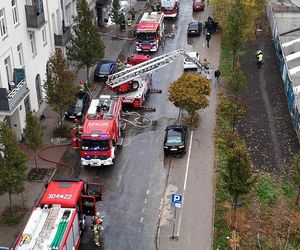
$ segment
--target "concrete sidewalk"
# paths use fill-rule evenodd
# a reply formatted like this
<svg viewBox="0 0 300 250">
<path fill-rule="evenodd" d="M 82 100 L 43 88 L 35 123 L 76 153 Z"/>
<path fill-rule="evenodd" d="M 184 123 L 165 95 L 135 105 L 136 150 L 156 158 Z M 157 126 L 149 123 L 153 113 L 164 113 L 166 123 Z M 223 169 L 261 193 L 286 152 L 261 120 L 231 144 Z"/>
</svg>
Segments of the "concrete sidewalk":
<svg viewBox="0 0 300 250">
<path fill-rule="evenodd" d="M 28 210 L 21 224 L 15 227 L 11 227 L 0 225 L 0 246 L 12 247 L 29 216 L 32 208 L 39 200 L 44 190 L 45 182 L 46 184 L 51 176 L 47 176 L 43 181 L 25 182 L 23 195 L 25 205 Z M 128 31 L 122 32 L 114 25 L 100 30 L 101 38 L 105 46 L 105 59 L 112 59 L 116 60 L 123 49 L 126 42 L 132 38 Z M 41 155 L 48 160 L 63 163 L 75 167 L 75 163 L 79 161 L 79 156 L 78 152 L 72 149 L 70 145 L 69 146 L 59 147 L 53 147 L 42 152 Z M 45 102 L 42 103 L 38 112 L 37 116 L 44 114 L 47 118 L 41 122 L 44 131 L 43 144 L 40 148 L 51 146 L 51 139 L 53 131 L 58 124 L 58 116 Z M 20 146 L 21 150 L 28 156 L 28 171 L 34 167 L 34 161 L 33 152 L 26 147 L 25 143 L 21 143 Z M 132 1 L 132 4 L 136 12 L 136 22 L 145 7 L 146 1 Z M 56 169 L 57 164 L 43 160 L 37 156 L 37 162 L 40 168 L 48 168 L 50 173 L 54 169 Z M 0 215 L 4 212 L 9 203 L 8 195 L 2 195 L 0 198 Z M 77 85 L 81 80 L 85 81 L 86 77 L 86 69 L 80 69 L 77 73 L 74 81 Z M 61 176 L 61 174 L 67 177 L 73 172 L 70 168 L 62 171 L 58 171 L 54 174 Z M 22 205 L 21 195 L 13 195 L 13 205 Z M 104 84 L 100 83 L 95 83 L 95 88 L 92 94 L 95 95 L 99 91 L 104 88 Z M 93 68 L 90 72 L 90 81 L 93 85 Z M 115 37 L 114 34 L 118 34 L 119 37 Z M 68 125 L 72 126 L 71 121 Z"/>
</svg>

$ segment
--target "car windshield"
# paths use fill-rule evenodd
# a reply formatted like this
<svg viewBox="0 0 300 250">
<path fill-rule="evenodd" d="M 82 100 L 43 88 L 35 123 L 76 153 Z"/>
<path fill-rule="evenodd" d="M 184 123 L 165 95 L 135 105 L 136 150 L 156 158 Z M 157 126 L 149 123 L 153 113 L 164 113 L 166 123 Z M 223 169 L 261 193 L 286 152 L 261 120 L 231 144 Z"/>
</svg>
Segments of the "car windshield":
<svg viewBox="0 0 300 250">
<path fill-rule="evenodd" d="M 188 29 L 191 30 L 198 30 L 198 24 L 196 23 L 190 23 Z"/>
<path fill-rule="evenodd" d="M 111 71 L 112 66 L 113 68 L 113 64 L 109 63 L 104 63 L 100 65 L 99 69 L 99 73 L 102 74 L 109 74 Z"/>
<path fill-rule="evenodd" d="M 154 31 L 154 33 L 148 33 L 138 32 L 137 35 L 137 39 L 140 40 L 145 41 L 149 40 L 153 40 L 156 39 L 157 35 Z"/>
<path fill-rule="evenodd" d="M 166 143 L 171 144 L 178 144 L 182 143 L 182 131 L 177 129 L 170 129 L 169 131 L 168 129 L 167 135 L 167 139 Z"/>
<path fill-rule="evenodd" d="M 84 139 L 83 141 L 82 139 L 82 150 L 88 150 L 103 151 L 108 150 L 110 149 L 109 140 L 88 140 Z"/>
<path fill-rule="evenodd" d="M 81 99 L 77 99 L 77 100 L 74 106 L 77 108 L 79 108 L 83 107 L 83 100 Z"/>
<path fill-rule="evenodd" d="M 202 6 L 204 4 L 201 2 L 194 2 L 194 6 Z"/>
</svg>

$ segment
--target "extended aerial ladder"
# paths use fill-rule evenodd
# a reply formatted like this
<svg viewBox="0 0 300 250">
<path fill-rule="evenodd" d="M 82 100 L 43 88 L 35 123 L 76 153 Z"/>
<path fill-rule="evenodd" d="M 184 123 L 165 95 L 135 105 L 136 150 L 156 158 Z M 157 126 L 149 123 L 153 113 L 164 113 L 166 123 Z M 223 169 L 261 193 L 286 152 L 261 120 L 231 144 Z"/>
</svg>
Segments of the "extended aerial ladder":
<svg viewBox="0 0 300 250">
<path fill-rule="evenodd" d="M 112 89 L 117 87 L 127 82 L 139 77 L 144 74 L 150 73 L 167 65 L 172 62 L 181 55 L 183 55 L 186 57 L 196 65 L 198 73 L 204 76 L 209 77 L 210 73 L 206 66 L 195 58 L 189 56 L 189 52 L 182 48 L 176 50 L 166 54 L 156 57 L 144 62 L 129 68 L 127 68 L 110 76 L 106 84 Z"/>
</svg>

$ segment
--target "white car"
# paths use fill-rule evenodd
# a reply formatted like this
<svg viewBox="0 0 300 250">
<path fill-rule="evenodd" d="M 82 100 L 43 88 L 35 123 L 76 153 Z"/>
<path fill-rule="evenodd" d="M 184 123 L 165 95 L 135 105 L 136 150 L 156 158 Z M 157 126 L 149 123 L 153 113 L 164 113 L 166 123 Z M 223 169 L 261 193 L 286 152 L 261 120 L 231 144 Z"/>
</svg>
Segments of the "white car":
<svg viewBox="0 0 300 250">
<path fill-rule="evenodd" d="M 183 64 L 184 70 L 195 69 L 197 69 L 197 66 L 192 62 L 191 62 L 189 58 L 185 57 L 184 60 Z M 199 61 L 200 61 L 200 55 L 196 52 L 191 52 L 187 53 L 190 57 L 195 58 Z"/>
</svg>

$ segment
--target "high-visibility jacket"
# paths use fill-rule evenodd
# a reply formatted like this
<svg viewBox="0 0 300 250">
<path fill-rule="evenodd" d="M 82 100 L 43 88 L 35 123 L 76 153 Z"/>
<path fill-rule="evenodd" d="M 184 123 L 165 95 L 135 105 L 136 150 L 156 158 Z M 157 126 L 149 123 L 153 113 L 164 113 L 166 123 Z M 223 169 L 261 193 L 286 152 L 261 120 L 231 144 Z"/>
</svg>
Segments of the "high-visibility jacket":
<svg viewBox="0 0 300 250">
<path fill-rule="evenodd" d="M 132 21 L 133 20 L 129 19 L 127 21 L 127 26 L 130 27 L 131 27 L 132 23 Z"/>
<path fill-rule="evenodd" d="M 264 55 L 261 54 L 257 55 L 257 60 L 258 62 L 262 62 L 263 58 L 263 56 Z"/>
</svg>

